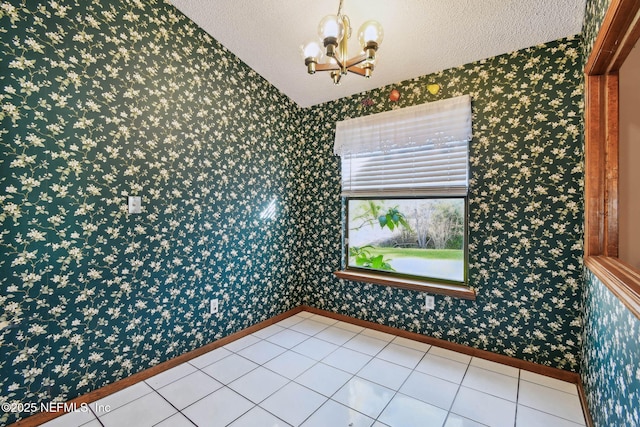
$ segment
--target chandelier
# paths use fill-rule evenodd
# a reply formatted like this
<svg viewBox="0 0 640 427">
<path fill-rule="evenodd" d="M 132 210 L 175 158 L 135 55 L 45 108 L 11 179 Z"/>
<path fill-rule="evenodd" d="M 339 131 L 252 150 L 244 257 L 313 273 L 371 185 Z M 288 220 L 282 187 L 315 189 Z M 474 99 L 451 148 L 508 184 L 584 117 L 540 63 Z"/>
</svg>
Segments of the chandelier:
<svg viewBox="0 0 640 427">
<path fill-rule="evenodd" d="M 377 21 L 371 20 L 364 22 L 358 32 L 358 39 L 363 51 L 358 55 L 349 59 L 347 49 L 348 40 L 351 36 L 350 18 L 342 13 L 343 0 L 340 1 L 337 15 L 327 15 L 319 22 L 318 33 L 324 47 L 324 52 L 318 41 L 311 41 L 302 46 L 302 52 L 309 75 L 319 71 L 329 71 L 335 85 L 339 84 L 342 76 L 350 72 L 369 78 L 373 71 L 376 59 L 376 52 L 383 39 L 383 29 Z M 327 62 L 321 62 L 326 53 Z"/>
</svg>

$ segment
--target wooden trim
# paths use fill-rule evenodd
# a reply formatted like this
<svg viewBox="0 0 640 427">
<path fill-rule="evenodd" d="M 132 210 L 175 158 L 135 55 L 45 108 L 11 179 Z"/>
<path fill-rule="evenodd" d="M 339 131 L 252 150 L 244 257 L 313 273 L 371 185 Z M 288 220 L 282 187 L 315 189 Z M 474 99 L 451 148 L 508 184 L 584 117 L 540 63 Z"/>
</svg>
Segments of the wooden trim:
<svg viewBox="0 0 640 427">
<path fill-rule="evenodd" d="M 590 55 L 585 66 L 585 73 L 588 75 L 604 75 L 611 71 L 617 71 L 636 42 L 630 43 L 631 37 L 627 37 L 627 35 L 633 36 L 636 32 L 632 29 L 637 21 L 637 16 L 640 9 L 640 3 L 636 0 L 612 0 L 606 14 Z"/>
<path fill-rule="evenodd" d="M 605 136 L 604 127 L 599 124 L 604 121 L 602 108 L 604 93 L 604 76 L 587 76 L 585 80 L 585 98 L 586 102 L 585 115 L 585 236 L 584 253 L 586 257 L 592 254 L 602 254 L 604 250 L 604 243 L 605 201 L 603 195 L 604 191 L 605 147 Z"/>
<path fill-rule="evenodd" d="M 619 85 L 618 72 L 630 52 L 640 38 L 640 3 L 636 0 L 612 0 L 585 67 L 585 229 L 585 239 L 584 250 L 585 264 L 636 317 L 640 318 L 640 272 L 617 259 L 618 253 L 618 153 L 619 127 Z"/>
<path fill-rule="evenodd" d="M 600 256 L 591 256 L 584 261 L 586 265 L 598 278 L 636 317 L 640 318 L 640 273 L 627 264 L 615 258 Z"/>
<path fill-rule="evenodd" d="M 585 115 L 585 149 L 585 256 L 594 255 L 618 256 L 618 138 L 619 134 L 618 95 L 619 80 L 617 72 L 601 76 L 586 76 L 587 104 Z"/>
<path fill-rule="evenodd" d="M 629 31 L 625 34 L 620 42 L 619 48 L 615 57 L 610 66 L 610 70 L 619 70 L 635 45 L 637 40 L 640 39 L 640 5 L 636 1 L 635 10 L 631 8 L 626 20 L 624 21 Z"/>
<path fill-rule="evenodd" d="M 585 418 L 586 427 L 594 427 L 595 425 L 592 418 L 589 408 L 589 406 L 585 391 L 584 386 L 581 380 L 577 382 L 578 394 L 583 410 L 583 414 Z"/>
<path fill-rule="evenodd" d="M 391 334 L 416 341 L 432 345 L 472 356 L 492 361 L 506 365 L 536 373 L 553 378 L 577 384 L 580 382 L 580 376 L 576 373 L 560 369 L 542 365 L 508 356 L 495 353 L 447 341 L 429 336 L 359 319 L 344 315 L 308 306 L 302 306 L 303 310 L 359 326 Z"/>
<path fill-rule="evenodd" d="M 605 97 L 604 101 L 606 129 L 606 136 L 604 140 L 605 148 L 605 156 L 604 175 L 605 179 L 604 188 L 605 193 L 604 254 L 610 257 L 618 257 L 618 201 L 619 159 L 618 155 L 619 149 L 619 77 L 617 72 L 611 72 L 605 76 Z"/>
<path fill-rule="evenodd" d="M 442 295 L 446 295 L 458 298 L 472 300 L 476 300 L 476 293 L 474 289 L 460 285 L 456 285 L 433 283 L 410 279 L 389 276 L 371 273 L 359 272 L 342 270 L 334 272 L 334 275 L 341 279 L 390 286 Z"/>
<path fill-rule="evenodd" d="M 78 397 L 69 401 L 68 403 L 74 404 L 79 408 L 83 403 L 88 404 L 156 375 L 202 355 L 278 322 L 298 313 L 303 311 L 303 307 L 299 306 L 295 308 L 242 330 L 210 343 L 204 346 L 169 360 L 120 380 Z M 47 412 L 36 414 L 19 421 L 11 425 L 11 427 L 27 427 L 37 426 L 65 414 L 65 412 Z"/>
</svg>

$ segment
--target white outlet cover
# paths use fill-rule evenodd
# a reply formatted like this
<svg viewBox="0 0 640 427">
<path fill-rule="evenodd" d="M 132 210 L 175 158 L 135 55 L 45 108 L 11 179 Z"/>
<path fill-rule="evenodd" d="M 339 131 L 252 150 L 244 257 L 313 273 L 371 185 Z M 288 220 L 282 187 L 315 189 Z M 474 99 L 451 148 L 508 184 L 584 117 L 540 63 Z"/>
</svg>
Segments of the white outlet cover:
<svg viewBox="0 0 640 427">
<path fill-rule="evenodd" d="M 218 299 L 211 299 L 210 302 L 210 314 L 217 314 L 218 312 L 219 307 L 218 304 Z"/>
<path fill-rule="evenodd" d="M 128 210 L 129 214 L 137 214 L 141 213 L 141 197 L 139 196 L 128 196 Z"/>
<path fill-rule="evenodd" d="M 428 311 L 433 310 L 435 307 L 435 297 L 431 295 L 426 295 L 425 298 L 425 309 Z"/>
</svg>

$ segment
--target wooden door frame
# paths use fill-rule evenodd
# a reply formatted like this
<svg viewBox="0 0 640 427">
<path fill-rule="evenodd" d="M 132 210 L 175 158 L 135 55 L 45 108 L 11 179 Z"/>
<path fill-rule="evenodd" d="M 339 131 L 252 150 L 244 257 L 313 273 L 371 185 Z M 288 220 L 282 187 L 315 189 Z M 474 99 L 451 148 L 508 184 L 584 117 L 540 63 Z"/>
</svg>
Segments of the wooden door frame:
<svg viewBox="0 0 640 427">
<path fill-rule="evenodd" d="M 612 0 L 585 67 L 585 225 L 584 248 L 585 265 L 640 319 L 640 272 L 618 259 L 618 156 L 619 128 L 618 71 L 640 37 L 640 3 L 636 0 Z"/>
</svg>

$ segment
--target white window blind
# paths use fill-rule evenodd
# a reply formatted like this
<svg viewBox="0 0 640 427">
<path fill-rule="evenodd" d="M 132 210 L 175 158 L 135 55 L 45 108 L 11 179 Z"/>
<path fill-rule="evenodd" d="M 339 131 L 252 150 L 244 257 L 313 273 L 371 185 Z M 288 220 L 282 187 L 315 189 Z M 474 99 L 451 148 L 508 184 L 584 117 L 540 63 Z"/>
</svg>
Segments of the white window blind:
<svg viewBox="0 0 640 427">
<path fill-rule="evenodd" d="M 344 196 L 401 195 L 466 195 L 468 187 L 468 143 L 472 136 L 471 115 L 471 100 L 468 95 L 338 122 L 336 126 L 335 153 L 342 157 L 342 188 Z"/>
</svg>

